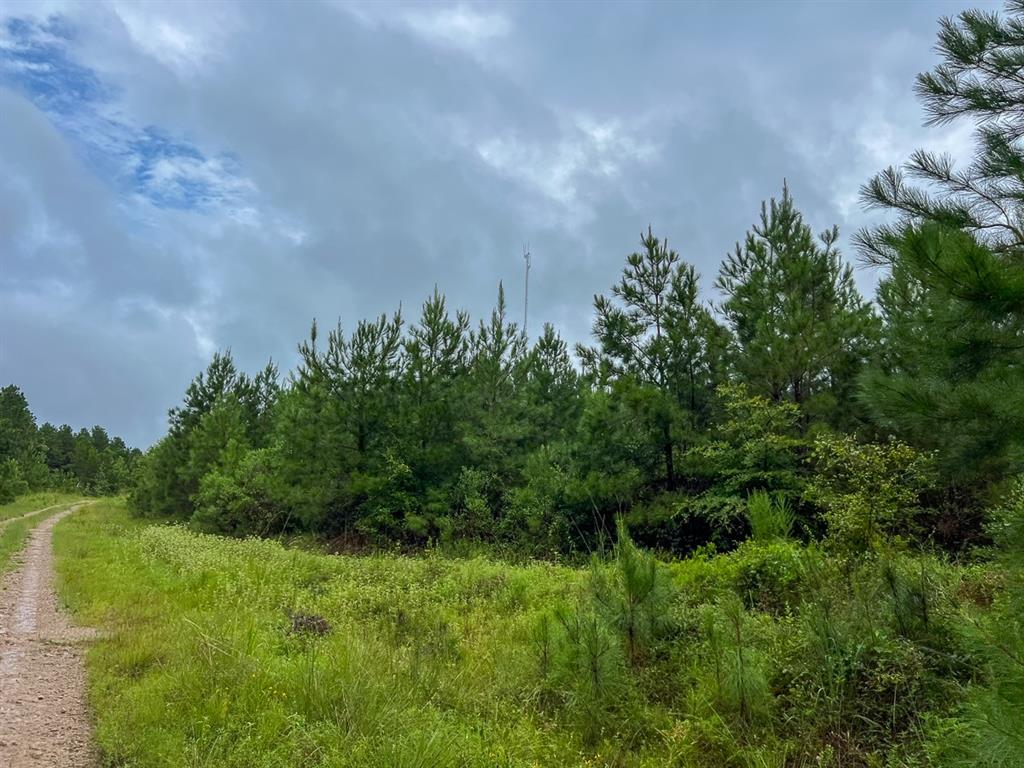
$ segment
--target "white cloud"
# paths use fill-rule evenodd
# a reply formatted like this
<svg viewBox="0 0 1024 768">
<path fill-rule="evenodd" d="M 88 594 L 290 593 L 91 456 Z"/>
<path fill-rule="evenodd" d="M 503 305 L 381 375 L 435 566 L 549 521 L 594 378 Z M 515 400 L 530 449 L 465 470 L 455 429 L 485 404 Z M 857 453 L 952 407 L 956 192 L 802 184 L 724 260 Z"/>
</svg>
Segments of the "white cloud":
<svg viewBox="0 0 1024 768">
<path fill-rule="evenodd" d="M 482 63 L 493 64 L 498 57 L 498 47 L 510 39 L 514 30 L 511 18 L 494 9 L 480 10 L 479 6 L 460 3 L 453 5 L 436 5 L 421 2 L 402 4 L 354 0 L 343 0 L 335 4 L 367 27 L 384 26 L 404 31 L 431 45 L 467 54 Z"/>
<path fill-rule="evenodd" d="M 252 181 L 239 175 L 234 168 L 228 168 L 223 160 L 216 158 L 195 157 L 187 155 L 167 155 L 159 158 L 148 167 L 143 174 L 146 188 L 151 194 L 167 199 L 187 201 L 197 187 L 205 191 L 198 193 L 211 202 L 222 202 L 255 193 L 256 188 Z"/>
<path fill-rule="evenodd" d="M 226 41 L 238 28 L 241 21 L 234 6 L 221 3 L 192 3 L 178 2 L 167 5 L 131 2 L 113 2 L 110 7 L 124 25 L 137 48 L 170 70 L 181 79 L 203 75 L 204 71 L 218 62 L 226 46 Z"/>
<path fill-rule="evenodd" d="M 483 12 L 462 4 L 452 7 L 446 7 L 429 10 L 418 8 L 405 12 L 401 17 L 405 25 L 417 35 L 431 42 L 471 52 L 479 52 L 486 46 L 508 35 L 512 29 L 508 18 L 498 12 Z"/>
<path fill-rule="evenodd" d="M 475 149 L 479 157 L 497 172 L 538 192 L 561 207 L 564 218 L 563 223 L 577 225 L 589 219 L 591 212 L 581 194 L 581 188 L 596 177 L 613 180 L 629 168 L 648 163 L 658 156 L 658 147 L 650 141 L 636 136 L 617 119 L 600 120 L 588 115 L 577 115 L 563 126 L 559 137 L 553 142 L 529 141 L 511 133 L 486 138 L 476 142 Z"/>
</svg>

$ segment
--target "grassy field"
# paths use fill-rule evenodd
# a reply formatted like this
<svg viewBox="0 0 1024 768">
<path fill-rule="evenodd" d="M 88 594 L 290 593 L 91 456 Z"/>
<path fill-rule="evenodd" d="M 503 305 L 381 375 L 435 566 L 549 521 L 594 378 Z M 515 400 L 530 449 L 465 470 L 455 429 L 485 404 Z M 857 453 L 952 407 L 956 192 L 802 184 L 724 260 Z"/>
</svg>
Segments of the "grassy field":
<svg viewBox="0 0 1024 768">
<path fill-rule="evenodd" d="M 89 655 L 91 698 L 106 766 L 482 766 L 641 766 L 926 765 L 931 733 L 940 728 L 977 671 L 955 625 L 966 611 L 984 610 L 987 573 L 905 555 L 866 564 L 843 563 L 789 541 L 750 542 L 735 553 L 660 566 L 636 553 L 590 570 L 543 564 L 512 566 L 484 559 L 385 556 L 333 557 L 283 547 L 272 541 L 227 539 L 130 519 L 118 501 L 91 506 L 59 524 L 54 538 L 62 596 L 82 621 L 106 631 Z M 650 567 L 656 588 L 632 600 Z"/>
<path fill-rule="evenodd" d="M 24 496 L 11 503 L 0 506 L 0 573 L 5 572 L 10 566 L 12 555 L 21 549 L 30 531 L 50 514 L 58 512 L 61 507 L 78 499 L 74 495 L 52 492 L 44 492 Z M 42 514 L 23 519 L 14 519 L 33 511 L 47 508 L 55 507 Z"/>
</svg>

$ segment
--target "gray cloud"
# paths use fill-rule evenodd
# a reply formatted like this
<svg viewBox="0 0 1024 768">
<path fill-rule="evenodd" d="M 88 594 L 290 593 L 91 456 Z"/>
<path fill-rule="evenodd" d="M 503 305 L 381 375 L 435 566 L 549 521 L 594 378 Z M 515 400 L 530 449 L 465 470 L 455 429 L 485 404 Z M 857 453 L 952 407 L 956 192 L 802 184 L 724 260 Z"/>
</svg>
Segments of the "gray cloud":
<svg viewBox="0 0 1024 768">
<path fill-rule="evenodd" d="M 924 131 L 911 92 L 913 74 L 930 66 L 937 17 L 960 9 L 950 4 L 732 6 L 605 4 L 594 7 L 530 4 L 112 4 L 0 5 L 0 18 L 57 19 L 70 33 L 55 44 L 110 92 L 87 113 L 55 113 L 25 79 L 0 69 L 0 375 L 24 386 L 41 418 L 80 424 L 100 422 L 144 446 L 158 436 L 165 412 L 212 349 L 230 347 L 250 369 L 271 356 L 287 367 L 312 318 L 346 323 L 402 305 L 411 318 L 435 283 L 478 317 L 490 309 L 500 279 L 516 312 L 521 305 L 522 243 L 529 241 L 534 257 L 530 327 L 551 319 L 573 341 L 588 335 L 592 295 L 608 288 L 648 222 L 703 273 L 708 296 L 719 260 L 756 217 L 760 200 L 778 192 L 785 176 L 815 228 L 838 223 L 848 234 L 868 220 L 856 204 L 856 188 L 872 173 L 925 141 L 957 152 L 967 145 L 964 133 Z M 180 149 L 137 149 L 147 130 Z M 8 27 L 0 53 L 21 44 Z"/>
</svg>

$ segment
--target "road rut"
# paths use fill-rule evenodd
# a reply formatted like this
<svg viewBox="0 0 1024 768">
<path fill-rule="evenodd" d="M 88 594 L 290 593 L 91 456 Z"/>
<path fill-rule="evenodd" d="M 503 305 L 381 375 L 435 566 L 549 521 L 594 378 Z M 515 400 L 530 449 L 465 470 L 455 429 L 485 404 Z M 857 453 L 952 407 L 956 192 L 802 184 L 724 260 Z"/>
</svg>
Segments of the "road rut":
<svg viewBox="0 0 1024 768">
<path fill-rule="evenodd" d="M 75 505 L 44 520 L 32 531 L 16 568 L 3 577 L 0 595 L 0 766 L 7 768 L 93 768 L 97 762 L 91 743 L 91 721 L 86 699 L 86 681 L 82 644 L 94 636 L 93 630 L 73 626 L 59 607 L 54 587 L 52 533 L 56 523 L 81 505 Z"/>
</svg>

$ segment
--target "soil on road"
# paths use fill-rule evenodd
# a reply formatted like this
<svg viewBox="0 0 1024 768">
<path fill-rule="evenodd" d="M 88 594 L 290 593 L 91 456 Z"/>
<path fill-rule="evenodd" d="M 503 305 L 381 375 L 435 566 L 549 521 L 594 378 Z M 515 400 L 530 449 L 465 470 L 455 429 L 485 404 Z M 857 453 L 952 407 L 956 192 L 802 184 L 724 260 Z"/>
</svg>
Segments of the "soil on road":
<svg viewBox="0 0 1024 768">
<path fill-rule="evenodd" d="M 91 744 L 91 725 L 86 696 L 86 681 L 83 660 L 83 643 L 93 636 L 92 630 L 73 626 L 59 607 L 54 585 L 51 542 L 53 529 L 59 520 L 74 511 L 77 505 L 47 518 L 33 530 L 15 568 L 3 577 L 0 585 L 0 765 L 4 768 L 90 768 L 96 764 Z"/>
</svg>

